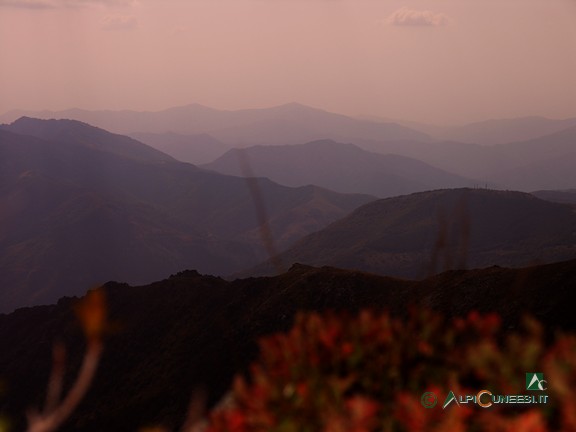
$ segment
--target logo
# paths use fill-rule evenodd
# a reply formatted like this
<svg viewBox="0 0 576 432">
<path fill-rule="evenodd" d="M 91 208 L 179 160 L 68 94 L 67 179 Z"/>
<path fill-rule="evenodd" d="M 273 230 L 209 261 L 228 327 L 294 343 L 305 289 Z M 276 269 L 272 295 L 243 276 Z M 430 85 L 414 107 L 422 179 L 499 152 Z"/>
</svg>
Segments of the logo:
<svg viewBox="0 0 576 432">
<path fill-rule="evenodd" d="M 500 394 L 487 389 L 483 389 L 474 394 L 470 392 L 456 394 L 454 391 L 450 390 L 442 405 L 443 411 L 453 403 L 458 407 L 473 405 L 486 409 L 494 406 L 505 405 L 536 405 L 547 404 L 549 396 L 545 393 L 533 394 L 535 393 L 511 394 Z M 544 378 L 544 373 L 526 373 L 526 390 L 531 391 L 540 391 L 545 392 L 547 389 L 547 382 Z M 424 408 L 434 408 L 437 404 L 437 397 L 435 393 L 431 392 L 425 392 L 421 398 L 421 403 Z"/>
<path fill-rule="evenodd" d="M 432 392 L 426 392 L 422 395 L 421 400 L 421 405 L 428 409 L 433 408 L 435 407 L 437 403 L 437 399 L 436 395 Z"/>
<path fill-rule="evenodd" d="M 454 401 L 455 401 L 458 406 L 460 405 L 453 391 L 451 390 L 446 398 L 444 403 L 443 405 L 443 409 L 445 409 L 448 405 Z"/>
<path fill-rule="evenodd" d="M 544 373 L 526 373 L 526 389 L 529 390 L 539 391 L 543 391 L 547 389 L 547 382 L 544 378 Z"/>
<path fill-rule="evenodd" d="M 493 405 L 492 398 L 492 393 L 488 390 L 482 390 L 477 394 L 476 398 L 476 402 L 480 407 L 484 408 L 488 408 Z M 488 400 L 486 401 L 482 401 L 482 396 L 484 395 L 488 395 Z"/>
</svg>

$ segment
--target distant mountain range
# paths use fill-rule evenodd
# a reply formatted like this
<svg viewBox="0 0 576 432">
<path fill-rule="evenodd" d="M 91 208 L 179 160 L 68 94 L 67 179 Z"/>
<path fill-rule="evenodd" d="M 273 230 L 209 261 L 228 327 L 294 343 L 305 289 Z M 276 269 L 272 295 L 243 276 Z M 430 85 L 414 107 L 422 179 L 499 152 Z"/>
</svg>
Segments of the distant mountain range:
<svg viewBox="0 0 576 432">
<path fill-rule="evenodd" d="M 457 126 L 439 126 L 398 119 L 390 119 L 373 116 L 351 117 L 333 113 L 296 103 L 291 103 L 274 107 L 259 109 L 219 110 L 197 104 L 193 104 L 156 111 L 123 111 L 70 109 L 61 111 L 36 111 L 16 110 L 0 115 L 0 122 L 9 123 L 23 116 L 45 119 L 72 119 L 82 121 L 117 133 L 130 134 L 138 133 L 191 135 L 206 134 L 233 147 L 241 147 L 253 145 L 301 144 L 310 141 L 324 139 L 356 143 L 360 140 L 392 141 L 397 140 L 408 140 L 424 142 L 437 141 L 449 141 L 486 146 L 526 141 L 546 136 L 576 126 L 576 118 L 552 119 L 536 116 L 505 119 L 494 119 Z"/>
<path fill-rule="evenodd" d="M 533 116 L 511 119 L 497 119 L 474 123 L 446 130 L 442 133 L 438 134 L 439 138 L 468 143 L 473 143 L 487 145 L 503 144 L 521 141 L 525 141 L 553 134 L 572 127 L 576 127 L 576 118 L 571 118 L 559 120 Z"/>
<path fill-rule="evenodd" d="M 207 273 L 225 275 L 257 263 L 267 255 L 260 236 L 261 212 L 267 212 L 270 238 L 275 240 L 277 248 L 284 248 L 303 236 L 321 228 L 375 198 L 365 195 L 343 195 L 313 186 L 290 188 L 260 178 L 249 183 L 245 179 L 213 173 L 174 160 L 169 156 L 127 137 L 118 136 L 80 122 L 65 120 L 46 121 L 24 118 L 0 128 L 0 241 L 0 311 L 8 311 L 18 306 L 50 302 L 62 295 L 83 292 L 87 287 L 110 280 L 144 283 L 193 265 Z"/>
<path fill-rule="evenodd" d="M 285 262 L 320 266 L 325 265 L 367 271 L 385 275 L 415 278 L 450 269 L 486 267 L 493 265 L 517 266 L 552 262 L 576 257 L 576 214 L 572 206 L 545 201 L 525 193 L 476 189 L 454 189 L 433 191 L 375 201 L 358 208 L 348 216 L 315 233 L 308 235 L 279 256 Z M 272 269 L 267 262 L 243 274 L 270 274 Z"/>
<path fill-rule="evenodd" d="M 410 121 L 379 118 L 374 116 L 365 116 L 360 118 L 366 120 L 380 122 L 394 122 L 427 134 L 436 140 L 443 141 L 453 141 L 471 144 L 490 145 L 503 144 L 534 139 L 555 133 L 576 126 L 576 118 L 558 119 L 551 119 L 537 116 L 503 119 L 495 119 L 471 123 L 459 126 L 442 126 L 426 124 Z"/>
<path fill-rule="evenodd" d="M 542 189 L 565 189 L 574 187 L 576 183 L 576 174 L 572 167 L 576 165 L 576 126 L 555 133 L 526 141 L 490 146 L 452 142 L 443 142 L 425 143 L 413 141 L 389 141 L 385 142 L 365 141 L 356 142 L 362 148 L 382 154 L 397 154 L 417 159 L 433 166 L 458 175 L 479 180 L 479 183 L 495 187 L 526 191 Z"/>
<path fill-rule="evenodd" d="M 284 185 L 297 186 L 312 184 L 341 192 L 354 193 L 365 193 L 381 197 L 387 197 L 434 189 L 466 187 L 478 182 L 449 173 L 412 158 L 390 154 L 386 155 L 369 152 L 351 144 L 343 144 L 328 140 L 323 140 L 300 145 L 270 146 L 257 146 L 244 149 L 232 149 L 219 158 L 203 167 L 225 174 L 240 176 L 252 175 L 263 176 Z"/>
<path fill-rule="evenodd" d="M 206 134 L 185 135 L 168 132 L 166 133 L 136 133 L 130 134 L 131 137 L 171 156 L 180 161 L 197 165 L 211 162 L 220 156 L 228 150 L 229 146 Z"/>
<path fill-rule="evenodd" d="M 373 147 L 383 154 L 371 153 L 354 145 L 325 140 L 298 145 L 233 149 L 206 167 L 237 175 L 254 174 L 271 177 L 246 179 L 225 175 L 186 163 L 133 139 L 73 120 L 41 120 L 24 117 L 11 124 L 0 126 L 0 206 L 0 281 L 3 311 L 22 305 L 43 303 L 109 279 L 141 284 L 192 265 L 205 273 L 224 275 L 245 271 L 278 251 L 284 264 L 300 261 L 310 264 L 358 268 L 380 273 L 414 277 L 465 262 L 472 266 L 525 264 L 537 261 L 549 262 L 574 256 L 573 213 L 565 208 L 520 194 L 489 191 L 448 191 L 402 197 L 369 207 L 370 220 L 357 211 L 324 230 L 316 232 L 376 198 L 440 188 L 452 188 L 476 183 L 534 191 L 568 189 L 576 183 L 576 127 L 530 141 L 491 146 L 447 142 L 387 141 L 360 140 L 363 147 Z M 172 134 L 146 134 L 147 139 L 174 149 L 181 145 L 181 157 L 188 149 L 188 138 Z M 206 152 L 226 146 L 208 136 L 196 136 Z M 297 119 L 309 108 L 291 105 L 276 109 Z M 324 189 L 316 184 L 345 192 L 359 191 L 370 194 L 344 194 Z M 272 268 L 262 264 L 254 271 L 268 273 Z M 295 242 L 314 232 L 299 244 Z M 242 167 L 239 157 L 248 162 Z M 508 236 L 519 229 L 517 237 Z"/>
<path fill-rule="evenodd" d="M 95 380 L 85 400 L 61 431 L 128 431 L 160 425 L 173 430 L 180 430 L 193 390 L 204 390 L 209 408 L 217 403 L 231 386 L 233 375 L 246 370 L 259 351 L 256 341 L 260 336 L 290 329 L 297 311 L 315 311 L 336 310 L 354 313 L 365 308 L 390 311 L 395 315 L 404 315 L 411 304 L 425 305 L 449 316 L 462 316 L 473 310 L 483 313 L 496 312 L 502 315 L 504 328 L 515 329 L 526 312 L 543 322 L 545 331 L 552 335 L 558 328 L 575 331 L 576 327 L 573 310 L 576 299 L 576 260 L 521 269 L 489 268 L 481 270 L 447 272 L 420 282 L 402 280 L 359 272 L 296 265 L 287 273 L 271 278 L 252 278 L 231 282 L 190 271 L 182 272 L 167 279 L 147 286 L 131 287 L 125 284 L 109 283 L 105 286 L 112 329 L 106 338 L 104 355 Z M 0 346 L 7 347 L 0 356 L 0 381 L 4 384 L 0 400 L 3 416 L 7 416 L 14 430 L 25 430 L 24 412 L 43 403 L 52 357 L 52 343 L 62 341 L 68 350 L 66 364 L 71 372 L 78 369 L 84 347 L 83 338 L 72 311 L 75 299 L 63 298 L 55 305 L 21 309 L 8 315 L 0 315 Z"/>
<path fill-rule="evenodd" d="M 403 316 L 411 303 L 427 306 L 454 317 L 473 311 L 502 313 L 505 328 L 515 328 L 525 312 L 536 316 L 550 335 L 558 329 L 576 330 L 573 309 L 576 281 L 576 127 L 563 122 L 533 120 L 493 122 L 462 128 L 461 135 L 484 137 L 482 144 L 435 140 L 428 135 L 397 124 L 358 120 L 295 104 L 261 110 L 220 111 L 195 105 L 155 113 L 66 111 L 41 115 L 79 118 L 132 136 L 119 135 L 76 120 L 44 120 L 22 117 L 0 128 L 0 347 L 7 347 L 0 356 L 0 415 L 7 416 L 14 430 L 24 430 L 25 411 L 44 402 L 54 340 L 63 340 L 68 348 L 67 363 L 75 371 L 81 360 L 84 341 L 73 314 L 74 299 L 66 297 L 49 306 L 31 306 L 49 303 L 105 283 L 110 319 L 103 360 L 92 389 L 62 431 L 133 430 L 161 425 L 179 431 L 193 390 L 204 390 L 210 408 L 228 391 L 234 373 L 245 371 L 257 352 L 257 337 L 290 328 L 298 310 L 342 310 L 354 313 L 368 307 Z M 467 187 L 470 182 L 535 191 L 530 193 Z M 495 138 L 521 137 L 522 141 L 485 145 Z M 230 282 L 217 275 L 243 277 Z M 378 200 L 375 196 L 401 195 Z"/>
<path fill-rule="evenodd" d="M 502 183 L 513 189 L 531 190 L 540 189 L 564 189 L 573 188 L 576 184 L 576 142 L 576 127 L 572 127 L 550 135 L 527 141 L 514 143 L 498 146 L 498 150 L 508 157 L 515 163 L 496 175 L 495 181 Z"/>
<path fill-rule="evenodd" d="M 280 145 L 301 145 L 312 141 L 325 140 L 354 144 L 368 151 L 386 155 L 390 154 L 412 158 L 452 174 L 495 188 L 529 191 L 544 189 L 565 189 L 575 187 L 576 175 L 572 167 L 576 162 L 576 119 L 555 120 L 536 117 L 494 120 L 449 128 L 421 125 L 417 123 L 384 121 L 373 118 L 354 118 L 293 103 L 270 108 L 229 111 L 214 109 L 195 104 L 154 112 L 118 111 L 91 111 L 75 109 L 56 112 L 10 112 L 0 117 L 0 121 L 7 121 L 24 114 L 41 118 L 67 118 L 79 120 L 117 133 L 128 134 L 179 160 L 196 164 L 210 163 L 232 148 Z M 418 186 L 391 190 L 391 194 L 421 190 Z"/>
<path fill-rule="evenodd" d="M 186 135 L 206 134 L 231 146 L 245 146 L 257 144 L 298 144 L 320 139 L 331 139 L 348 142 L 358 139 L 389 140 L 405 139 L 423 141 L 431 140 L 426 134 L 394 123 L 385 123 L 360 120 L 294 103 L 264 109 L 248 109 L 233 111 L 218 110 L 195 104 L 154 112 L 118 111 L 90 111 L 77 109 L 55 112 L 48 111 L 32 112 L 16 111 L 7 113 L 0 117 L 0 122 L 10 122 L 22 116 L 27 116 L 46 119 L 72 119 L 85 122 L 113 132 L 125 134 L 142 133 L 151 133 L 160 134 L 169 132 Z"/>
</svg>

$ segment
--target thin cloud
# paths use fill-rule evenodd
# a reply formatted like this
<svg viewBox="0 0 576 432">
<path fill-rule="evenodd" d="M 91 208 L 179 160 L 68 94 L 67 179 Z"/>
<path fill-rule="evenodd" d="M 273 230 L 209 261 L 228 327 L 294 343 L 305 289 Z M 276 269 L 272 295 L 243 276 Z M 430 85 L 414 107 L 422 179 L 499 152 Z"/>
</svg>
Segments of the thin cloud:
<svg viewBox="0 0 576 432">
<path fill-rule="evenodd" d="M 129 15 L 111 15 L 104 18 L 103 21 L 102 29 L 106 30 L 115 31 L 124 31 L 133 30 L 137 28 L 138 24 L 136 17 Z"/>
<path fill-rule="evenodd" d="M 427 10 L 417 10 L 409 9 L 404 7 L 391 14 L 386 21 L 386 24 L 398 26 L 429 26 L 434 27 L 447 25 L 451 20 L 445 14 L 437 13 Z"/>
</svg>

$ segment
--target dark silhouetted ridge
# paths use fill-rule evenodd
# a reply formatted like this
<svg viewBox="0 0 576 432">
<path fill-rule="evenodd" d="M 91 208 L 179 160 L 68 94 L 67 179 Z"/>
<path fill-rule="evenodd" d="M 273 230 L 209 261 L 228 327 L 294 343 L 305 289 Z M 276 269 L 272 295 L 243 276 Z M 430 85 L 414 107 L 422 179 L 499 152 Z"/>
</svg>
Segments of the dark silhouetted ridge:
<svg viewBox="0 0 576 432">
<path fill-rule="evenodd" d="M 287 273 L 271 278 L 252 278 L 231 282 L 190 271 L 180 272 L 165 280 L 144 286 L 132 287 L 125 284 L 109 283 L 105 286 L 113 328 L 106 340 L 104 355 L 96 380 L 86 398 L 62 431 L 138 430 L 142 427 L 159 424 L 176 431 L 183 420 L 193 389 L 203 388 L 207 393 L 209 406 L 215 404 L 230 387 L 233 374 L 244 370 L 257 355 L 257 337 L 291 328 L 296 312 L 300 310 L 316 311 L 337 310 L 354 313 L 363 308 L 386 309 L 397 315 L 405 315 L 409 304 L 420 303 L 451 316 L 463 316 L 473 309 L 482 313 L 495 312 L 502 314 L 504 328 L 514 328 L 526 312 L 536 316 L 550 335 L 558 328 L 576 330 L 573 307 L 576 297 L 576 260 L 552 264 L 518 269 L 494 267 L 479 270 L 446 272 L 420 282 L 410 281 L 327 267 L 317 268 L 297 264 Z M 39 406 L 43 400 L 50 365 L 52 342 L 62 340 L 69 350 L 67 363 L 72 370 L 78 365 L 83 351 L 83 338 L 72 311 L 74 299 L 64 298 L 55 305 L 20 309 L 8 315 L 0 315 L 0 346 L 9 347 L 0 357 L 0 379 L 4 384 L 2 398 L 3 414 L 11 416 L 16 430 L 23 430 L 24 412 L 31 406 Z"/>
<path fill-rule="evenodd" d="M 280 255 L 286 264 L 297 262 L 312 265 L 326 265 L 364 270 L 376 273 L 413 278 L 452 268 L 470 268 L 494 265 L 519 266 L 539 262 L 551 262 L 576 257 L 576 215 L 571 206 L 545 201 L 526 193 L 477 189 L 456 189 L 425 192 L 375 201 L 359 208 L 346 217 L 315 233 L 311 234 Z M 246 274 L 267 274 L 272 270 L 268 264 L 262 264 Z"/>
</svg>

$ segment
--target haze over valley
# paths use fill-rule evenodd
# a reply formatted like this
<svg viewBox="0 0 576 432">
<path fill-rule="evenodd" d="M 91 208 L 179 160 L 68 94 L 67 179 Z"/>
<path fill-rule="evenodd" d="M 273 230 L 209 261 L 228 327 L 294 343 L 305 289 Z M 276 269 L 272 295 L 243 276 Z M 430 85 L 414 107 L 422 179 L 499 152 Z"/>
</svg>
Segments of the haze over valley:
<svg viewBox="0 0 576 432">
<path fill-rule="evenodd" d="M 295 104 L 265 110 L 232 112 L 211 111 L 208 117 L 197 116 L 199 106 L 156 113 L 105 113 L 71 110 L 64 114 L 103 123 L 114 121 L 116 131 L 148 125 L 148 132 L 113 133 L 78 120 L 23 117 L 0 127 L 3 184 L 2 191 L 2 310 L 55 301 L 61 296 L 81 294 L 88 288 L 113 279 L 141 285 L 188 268 L 223 277 L 279 272 L 295 263 L 359 269 L 382 274 L 416 278 L 453 268 L 544 263 L 573 258 L 576 239 L 570 188 L 575 184 L 576 130 L 573 126 L 546 136 L 536 127 L 527 141 L 500 144 L 473 144 L 444 141 L 400 125 L 355 119 Z M 292 139 L 327 138 L 312 141 L 250 145 L 241 138 L 222 141 L 208 134 L 234 126 L 243 138 L 249 129 L 253 142 L 266 142 L 276 125 L 294 121 Z M 554 204 L 524 194 L 497 192 L 507 190 L 535 192 L 538 197 L 560 203 Z M 334 130 L 351 142 L 334 141 Z M 521 231 L 508 239 L 512 226 Z M 306 125 L 317 125 L 311 136 Z M 373 216 L 356 220 L 364 211 Z M 517 122 L 510 122 L 510 129 L 517 129 Z M 276 137 L 287 137 L 279 130 Z"/>
</svg>

